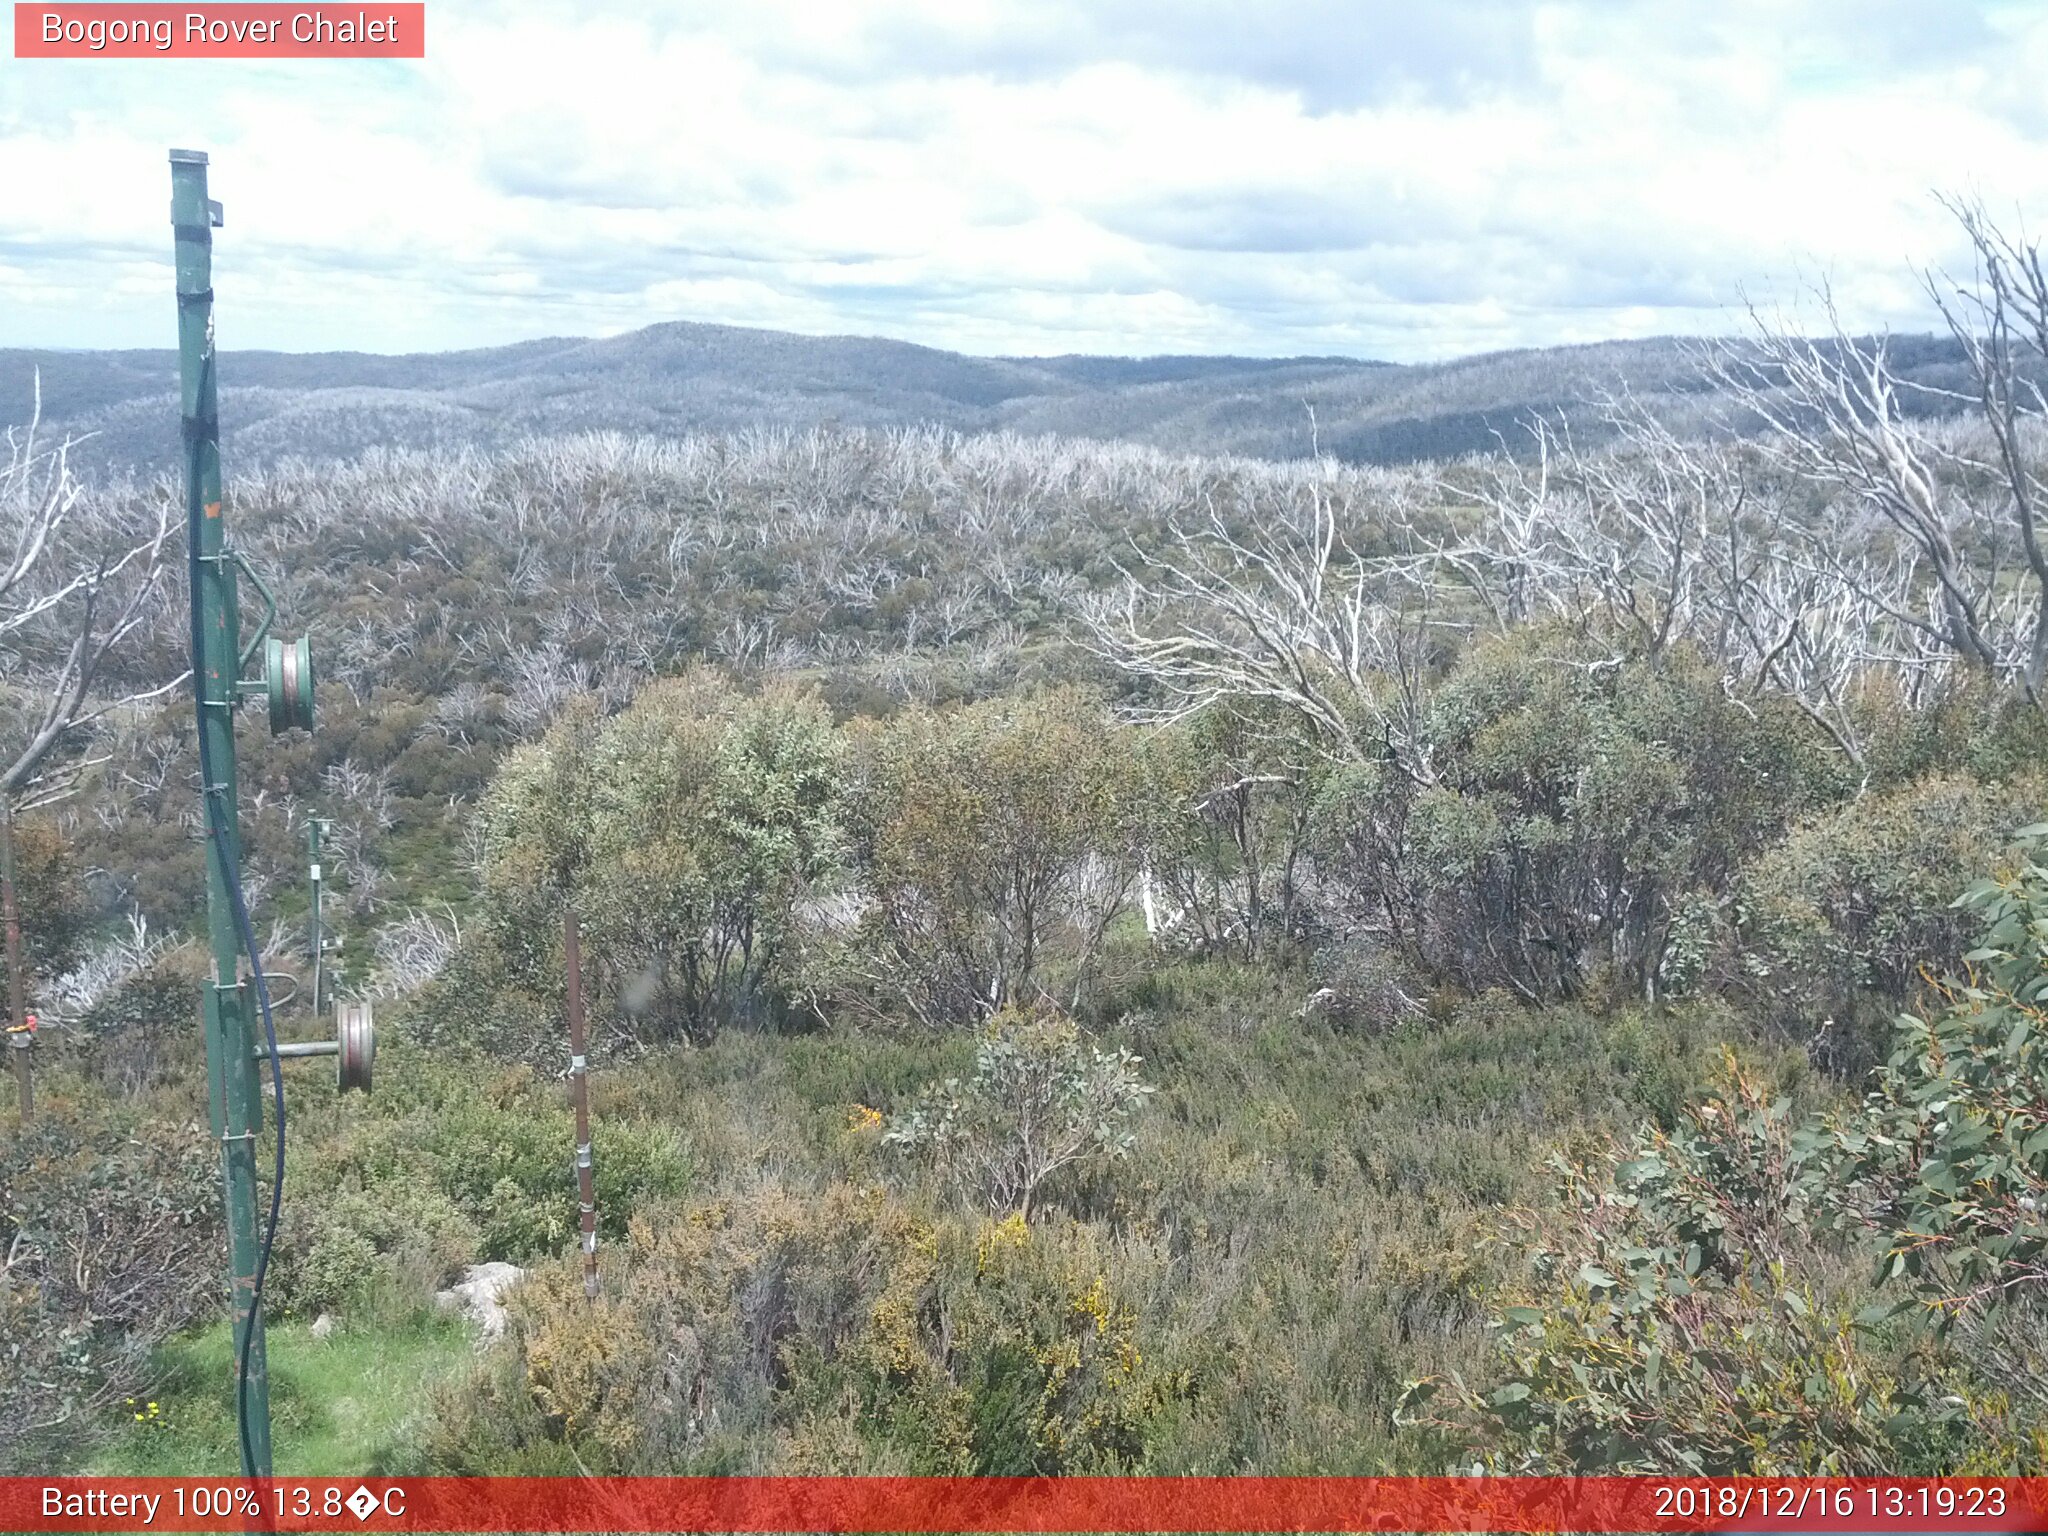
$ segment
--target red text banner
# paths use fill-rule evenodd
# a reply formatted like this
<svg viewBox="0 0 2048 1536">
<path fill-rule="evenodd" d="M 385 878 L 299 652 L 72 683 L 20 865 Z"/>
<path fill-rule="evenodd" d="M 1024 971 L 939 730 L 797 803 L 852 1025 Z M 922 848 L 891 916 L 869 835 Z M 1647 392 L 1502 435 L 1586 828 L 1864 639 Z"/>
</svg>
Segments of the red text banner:
<svg viewBox="0 0 2048 1536">
<path fill-rule="evenodd" d="M 2048 1529 L 2048 1479 L 1292 1478 L 1017 1478 L 767 1477 L 640 1479 L 60 1479 L 0 1478 L 0 1528 L 8 1531 L 703 1532 L 1617 1532 L 2011 1532 Z"/>
<path fill-rule="evenodd" d="M 423 58 L 425 54 L 425 4 L 416 3 L 318 4 L 226 3 L 189 5 L 149 3 L 94 3 L 14 4 L 14 53 L 17 58 L 107 59 L 112 58 Z"/>
</svg>

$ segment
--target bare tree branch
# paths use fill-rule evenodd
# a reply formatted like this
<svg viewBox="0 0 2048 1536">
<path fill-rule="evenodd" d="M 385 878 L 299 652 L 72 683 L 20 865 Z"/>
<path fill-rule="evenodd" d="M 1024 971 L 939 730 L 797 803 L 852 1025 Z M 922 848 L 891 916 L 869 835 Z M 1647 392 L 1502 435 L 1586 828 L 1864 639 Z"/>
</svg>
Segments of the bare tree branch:
<svg viewBox="0 0 2048 1536">
<path fill-rule="evenodd" d="M 29 424 L 6 434 L 7 459 L 0 467 L 0 547 L 11 551 L 0 569 L 0 643 L 6 646 L 13 685 L 26 695 L 21 732 L 0 737 L 0 795 L 46 803 L 65 792 L 60 780 L 75 777 L 86 763 L 53 764 L 58 747 L 111 709 L 161 696 L 183 679 L 110 697 L 98 688 L 112 658 L 152 615 L 170 529 L 170 503 L 160 500 L 152 526 L 137 527 L 85 498 L 70 468 L 70 439 L 46 450 L 37 445 L 41 403 L 39 381 Z"/>
</svg>

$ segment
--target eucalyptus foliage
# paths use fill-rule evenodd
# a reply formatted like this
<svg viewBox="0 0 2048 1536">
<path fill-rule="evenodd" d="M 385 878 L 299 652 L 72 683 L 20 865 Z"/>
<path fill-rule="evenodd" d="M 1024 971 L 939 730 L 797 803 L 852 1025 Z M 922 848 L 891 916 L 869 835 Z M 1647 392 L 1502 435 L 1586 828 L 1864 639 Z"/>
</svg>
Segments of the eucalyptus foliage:
<svg viewBox="0 0 2048 1536">
<path fill-rule="evenodd" d="M 2038 1472 L 2048 1435 L 2048 1376 L 2038 1326 L 2048 1268 L 2048 1044 L 2048 870 L 2039 861 L 2048 824 L 2025 828 L 2013 862 L 1970 887 L 1956 903 L 1983 925 L 1960 977 L 1930 984 L 1938 1009 L 1899 1019 L 1895 1049 L 1855 1108 L 1800 1120 L 1790 1101 L 1729 1060 L 1729 1092 L 1688 1110 L 1676 1130 L 1649 1129 L 1592 1165 L 1558 1157 L 1562 1209 L 1521 1214 L 1505 1234 L 1527 1259 L 1526 1276 L 1497 1298 L 1498 1385 L 1486 1390 L 1456 1378 L 1411 1382 L 1401 1418 L 1482 1465 L 1519 1471 L 1759 1473 Z"/>
<path fill-rule="evenodd" d="M 1982 922 L 1979 944 L 1964 957 L 1965 972 L 1934 987 L 1941 1010 L 1901 1019 L 1895 1049 L 1857 1113 L 1829 1124 L 1823 1146 L 1844 1212 L 1883 1238 L 1880 1276 L 1910 1284 L 1913 1303 L 1939 1327 L 2038 1302 L 2048 1279 L 2048 992 L 2048 870 L 2038 860 L 2048 843 L 2048 823 L 2022 829 L 2022 851 L 2013 867 L 1973 884 L 1955 904 Z"/>
<path fill-rule="evenodd" d="M 838 854 L 839 740 L 822 705 L 788 684 L 747 696 L 705 671 L 649 686 L 631 708 L 607 722 L 572 714 L 539 744 L 516 753 L 485 802 L 484 896 L 493 942 L 512 970 L 545 988 L 558 985 L 561 906 L 573 903 L 612 997 L 634 1028 L 703 1039 L 723 1023 L 770 1009 L 800 902 L 830 875 Z"/>
<path fill-rule="evenodd" d="M 973 1070 L 967 1077 L 947 1077 L 889 1123 L 884 1142 L 926 1156 L 959 1190 L 994 1214 L 1017 1213 L 1029 1219 L 1049 1178 L 1072 1165 L 1123 1159 L 1136 1142 L 1130 1123 L 1154 1089 L 1137 1076 L 1141 1059 L 1126 1049 L 1085 1045 L 1070 1019 L 1012 1010 L 993 1019 L 978 1047 Z"/>
</svg>

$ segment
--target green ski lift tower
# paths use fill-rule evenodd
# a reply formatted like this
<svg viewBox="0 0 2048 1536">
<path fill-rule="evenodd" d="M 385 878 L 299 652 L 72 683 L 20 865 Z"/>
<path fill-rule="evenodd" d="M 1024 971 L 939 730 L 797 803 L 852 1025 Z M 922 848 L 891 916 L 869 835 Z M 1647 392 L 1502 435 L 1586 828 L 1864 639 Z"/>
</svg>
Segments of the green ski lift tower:
<svg viewBox="0 0 2048 1536">
<path fill-rule="evenodd" d="M 181 386 L 181 434 L 191 602 L 191 660 L 200 754 L 203 821 L 208 848 L 207 883 L 211 973 L 201 992 L 212 1127 L 220 1142 L 229 1255 L 238 1433 L 243 1474 L 268 1478 L 272 1465 L 261 1291 L 282 1188 L 284 1126 L 281 1062 L 298 1056 L 337 1055 L 340 1087 L 368 1090 L 374 1042 L 367 1003 L 343 1004 L 334 1039 L 281 1044 L 242 887 L 237 794 L 235 716 L 243 698 L 263 697 L 272 734 L 313 726 L 313 670 L 309 640 L 288 641 L 270 634 L 278 606 L 268 587 L 227 535 L 221 480 L 212 277 L 212 230 L 223 223 L 221 205 L 208 197 L 208 158 L 201 152 L 173 149 L 170 153 Z M 269 1062 L 278 1117 L 268 1222 L 259 1223 L 257 1141 L 264 1124 L 261 1065 Z M 262 619 L 244 642 L 239 597 L 240 578 L 245 576 L 263 605 Z M 264 666 L 256 677 L 244 673 L 260 652 Z"/>
</svg>

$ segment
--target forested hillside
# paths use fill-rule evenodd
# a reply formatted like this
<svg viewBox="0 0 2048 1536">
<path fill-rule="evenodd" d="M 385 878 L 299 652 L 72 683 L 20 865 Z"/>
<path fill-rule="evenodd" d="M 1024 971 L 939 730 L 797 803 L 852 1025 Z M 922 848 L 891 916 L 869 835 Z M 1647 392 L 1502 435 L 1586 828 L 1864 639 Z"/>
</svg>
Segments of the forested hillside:
<svg viewBox="0 0 2048 1536">
<path fill-rule="evenodd" d="M 1669 339 L 1503 353 L 1411 367 L 1342 358 L 1149 357 L 977 358 L 876 338 L 819 337 L 675 322 L 601 340 L 555 339 L 471 352 L 417 355 L 224 353 L 224 450 L 230 463 L 250 468 L 292 458 L 355 457 L 366 448 L 502 450 L 525 438 L 604 430 L 663 435 L 786 427 L 890 428 L 927 426 L 1134 442 L 1174 452 L 1235 453 L 1281 460 L 1330 454 L 1350 463 L 1399 464 L 1525 445 L 1522 428 L 1535 417 L 1561 415 L 1597 439 L 1605 429 L 1593 401 L 1628 391 L 1683 433 L 1707 430 L 1717 389 L 1696 345 Z M 24 401 L 39 370 L 56 430 L 82 434 L 81 463 L 148 478 L 176 462 L 174 352 L 0 352 L 0 400 Z M 1949 337 L 1896 339 L 1889 352 L 1915 414 L 1952 408 L 1933 392 L 1967 382 L 1962 348 Z"/>
<path fill-rule="evenodd" d="M 1331 364 L 987 362 L 924 354 L 888 376 L 890 412 L 938 397 L 1035 425 L 1169 440 L 1207 420 L 1276 456 L 1170 452 L 1141 442 L 854 423 L 653 434 L 666 424 L 234 464 L 224 516 L 289 621 L 315 634 L 321 717 L 313 733 L 264 734 L 247 710 L 241 760 L 247 885 L 272 969 L 304 986 L 305 826 L 328 821 L 342 985 L 378 1001 L 377 1092 L 338 1101 L 324 1073 L 292 1071 L 286 1200 L 267 1304 L 281 1384 L 278 1470 L 537 1472 L 2039 1472 L 2048 1443 L 2040 265 L 1981 231 L 1990 270 L 1940 353 L 1964 386 L 1938 410 L 1914 404 L 1911 372 L 1937 353 L 1768 334 L 1691 362 L 1725 430 L 1695 434 L 1670 413 L 1671 378 L 1551 419 L 1520 453 L 1346 463 L 1393 370 Z M 106 702 L 17 787 L 41 1108 L 0 1128 L 0 1463 L 226 1470 L 234 1463 L 215 1278 L 222 1272 L 194 999 L 204 898 L 189 703 L 174 689 L 187 635 L 162 545 L 163 490 L 19 448 L 5 486 L 33 507 L 67 509 L 51 540 L 59 587 L 4 589 L 7 711 L 1 748 L 75 672 L 73 635 L 51 617 L 87 588 L 128 624 L 88 681 Z M 562 917 L 583 930 L 592 995 L 602 1298 L 586 1302 L 576 1250 Z M 732 333 L 647 334 L 499 353 L 508 412 L 541 372 L 565 382 L 573 425 L 633 392 L 636 348 L 718 348 Z M 474 1350 L 435 1292 L 483 1261 L 525 1269 L 502 1335 Z M 1570 375 L 1438 371 L 1419 396 L 1484 411 L 1497 395 L 1545 401 Z M 459 360 L 363 360 L 345 389 L 490 390 Z M 110 422 L 148 400 L 107 359 L 43 377 Z M 1318 457 L 1277 435 L 1303 374 L 1363 414 L 1318 411 Z"/>
</svg>

